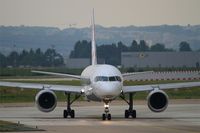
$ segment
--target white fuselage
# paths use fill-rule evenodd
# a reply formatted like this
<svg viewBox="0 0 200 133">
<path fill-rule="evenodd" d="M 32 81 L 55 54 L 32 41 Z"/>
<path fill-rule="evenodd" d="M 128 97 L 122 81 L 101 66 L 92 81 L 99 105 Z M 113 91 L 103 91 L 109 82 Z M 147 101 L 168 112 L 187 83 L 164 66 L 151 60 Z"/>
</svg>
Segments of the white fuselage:
<svg viewBox="0 0 200 133">
<path fill-rule="evenodd" d="M 86 96 L 89 100 L 98 101 L 110 101 L 114 99 L 118 96 L 119 96 L 122 91 L 123 84 L 122 80 L 123 81 L 121 72 L 115 67 L 111 65 L 90 65 L 84 69 L 81 75 L 81 76 L 85 78 L 85 81 L 83 78 L 84 90 Z"/>
</svg>

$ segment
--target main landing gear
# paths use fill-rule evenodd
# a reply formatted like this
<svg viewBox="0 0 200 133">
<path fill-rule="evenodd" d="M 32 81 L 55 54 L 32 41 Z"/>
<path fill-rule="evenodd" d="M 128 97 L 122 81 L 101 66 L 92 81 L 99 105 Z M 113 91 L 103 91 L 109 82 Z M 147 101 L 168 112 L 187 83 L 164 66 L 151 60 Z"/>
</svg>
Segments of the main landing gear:
<svg viewBox="0 0 200 133">
<path fill-rule="evenodd" d="M 124 118 L 125 116 L 125 118 L 129 118 L 131 115 L 132 118 L 136 118 L 136 110 L 133 110 L 133 95 L 136 93 L 129 93 L 129 100 L 128 102 L 123 94 L 120 96 L 126 103 L 127 101 L 128 106 L 129 104 L 129 109 L 125 110 Z"/>
<path fill-rule="evenodd" d="M 105 110 L 104 109 L 105 113 L 102 114 L 102 120 L 107 120 L 105 119 L 110 120 L 111 120 L 111 114 L 109 112 L 109 106 L 108 102 L 105 102 L 105 106 L 104 104 Z"/>
<path fill-rule="evenodd" d="M 81 95 L 76 95 L 75 97 L 71 102 L 71 94 L 69 93 L 65 93 L 67 97 L 67 109 L 63 111 L 63 117 L 66 118 L 69 116 L 72 118 L 75 118 L 75 111 L 71 109 L 71 104 L 79 98 L 80 98 Z"/>
</svg>

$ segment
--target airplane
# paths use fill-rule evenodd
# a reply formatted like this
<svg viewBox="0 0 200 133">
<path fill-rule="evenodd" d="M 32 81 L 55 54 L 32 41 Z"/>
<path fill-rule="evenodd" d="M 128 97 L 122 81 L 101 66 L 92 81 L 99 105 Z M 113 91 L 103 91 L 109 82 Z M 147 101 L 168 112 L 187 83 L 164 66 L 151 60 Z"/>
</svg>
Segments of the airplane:
<svg viewBox="0 0 200 133">
<path fill-rule="evenodd" d="M 79 97 L 84 96 L 90 101 L 103 102 L 105 110 L 102 116 L 102 120 L 111 120 L 111 115 L 109 109 L 109 103 L 114 100 L 118 97 L 121 97 L 129 106 L 129 108 L 125 110 L 124 117 L 127 118 L 136 118 L 136 111 L 133 107 L 133 98 L 134 94 L 138 92 L 145 91 L 149 92 L 147 99 L 147 104 L 150 110 L 154 112 L 162 112 L 167 108 L 168 104 L 168 95 L 162 90 L 169 89 L 186 88 L 191 87 L 200 86 L 200 82 L 193 82 L 175 83 L 159 84 L 141 85 L 127 86 L 123 86 L 124 77 L 134 75 L 142 74 L 152 72 L 150 71 L 143 72 L 125 73 L 123 74 L 114 66 L 106 64 L 97 64 L 97 59 L 95 39 L 95 30 L 94 13 L 93 9 L 92 20 L 92 27 L 91 60 L 91 65 L 87 67 L 82 71 L 81 75 L 73 75 L 69 74 L 59 73 L 40 71 L 33 71 L 31 72 L 43 74 L 54 75 L 64 77 L 68 77 L 78 79 L 82 81 L 82 86 L 62 85 L 44 84 L 34 83 L 30 83 L 8 82 L 0 81 L 0 86 L 16 87 L 21 88 L 32 89 L 32 88 L 40 90 L 35 97 L 35 101 L 37 106 L 40 111 L 45 112 L 50 112 L 54 110 L 57 104 L 57 97 L 54 91 L 60 91 L 65 93 L 67 97 L 67 108 L 63 112 L 63 117 L 66 118 L 70 117 L 75 119 L 75 111 L 71 107 L 72 103 L 76 101 Z M 71 94 L 76 94 L 75 98 L 71 100 Z M 127 99 L 124 94 L 129 94 L 129 98 Z"/>
</svg>

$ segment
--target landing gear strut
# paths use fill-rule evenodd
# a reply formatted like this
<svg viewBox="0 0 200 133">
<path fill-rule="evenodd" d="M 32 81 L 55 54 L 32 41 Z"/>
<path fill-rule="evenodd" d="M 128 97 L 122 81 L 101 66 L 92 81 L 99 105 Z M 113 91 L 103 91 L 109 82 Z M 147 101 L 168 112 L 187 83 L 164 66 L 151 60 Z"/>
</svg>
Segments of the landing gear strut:
<svg viewBox="0 0 200 133">
<path fill-rule="evenodd" d="M 124 118 L 125 116 L 125 118 L 129 118 L 130 115 L 132 118 L 136 118 L 136 110 L 133 110 L 133 95 L 136 93 L 129 93 L 129 100 L 128 102 L 123 94 L 120 96 L 126 103 L 127 101 L 128 106 L 129 104 L 129 109 L 125 110 Z"/>
<path fill-rule="evenodd" d="M 111 114 L 109 112 L 109 106 L 108 102 L 105 102 L 105 106 L 104 104 L 105 110 L 104 109 L 105 113 L 102 114 L 102 120 L 106 120 L 107 117 L 107 120 L 111 120 Z"/>
<path fill-rule="evenodd" d="M 71 102 L 70 98 L 71 100 L 71 93 L 65 93 L 67 97 L 67 109 L 63 111 L 63 117 L 66 118 L 69 116 L 72 118 L 75 118 L 75 111 L 71 109 L 71 104 L 79 98 L 80 98 L 81 95 L 76 95 L 75 97 Z"/>
</svg>

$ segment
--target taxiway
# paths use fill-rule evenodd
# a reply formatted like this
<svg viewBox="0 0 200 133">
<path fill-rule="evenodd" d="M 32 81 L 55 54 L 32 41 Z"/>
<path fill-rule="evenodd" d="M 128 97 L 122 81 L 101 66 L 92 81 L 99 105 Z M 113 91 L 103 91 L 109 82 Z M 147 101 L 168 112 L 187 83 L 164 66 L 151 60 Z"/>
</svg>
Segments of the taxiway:
<svg viewBox="0 0 200 133">
<path fill-rule="evenodd" d="M 195 101 L 197 102 L 191 103 L 191 102 L 184 104 L 177 104 L 176 102 L 169 105 L 168 109 L 164 112 L 160 113 L 154 113 L 149 110 L 148 107 L 141 102 L 141 104 L 134 106 L 137 111 L 137 119 L 124 119 L 124 110 L 129 107 L 124 104 L 120 103 L 111 103 L 110 109 L 112 116 L 112 121 L 102 121 L 101 118 L 104 108 L 101 104 L 94 104 L 90 105 L 87 103 L 81 103 L 79 106 L 78 102 L 74 107 L 76 114 L 76 119 L 64 119 L 62 116 L 63 109 L 66 108 L 62 105 L 59 105 L 53 112 L 49 113 L 43 113 L 37 110 L 37 108 L 31 105 L 27 107 L 21 106 L 0 106 L 0 120 L 3 120 L 15 122 L 19 122 L 23 124 L 29 125 L 33 127 L 37 126 L 38 128 L 46 130 L 44 133 L 48 132 L 49 133 L 70 133 L 74 132 L 89 133 L 125 133 L 167 133 L 171 132 L 182 133 L 189 133 L 187 132 L 196 133 L 200 133 L 200 100 Z"/>
</svg>

